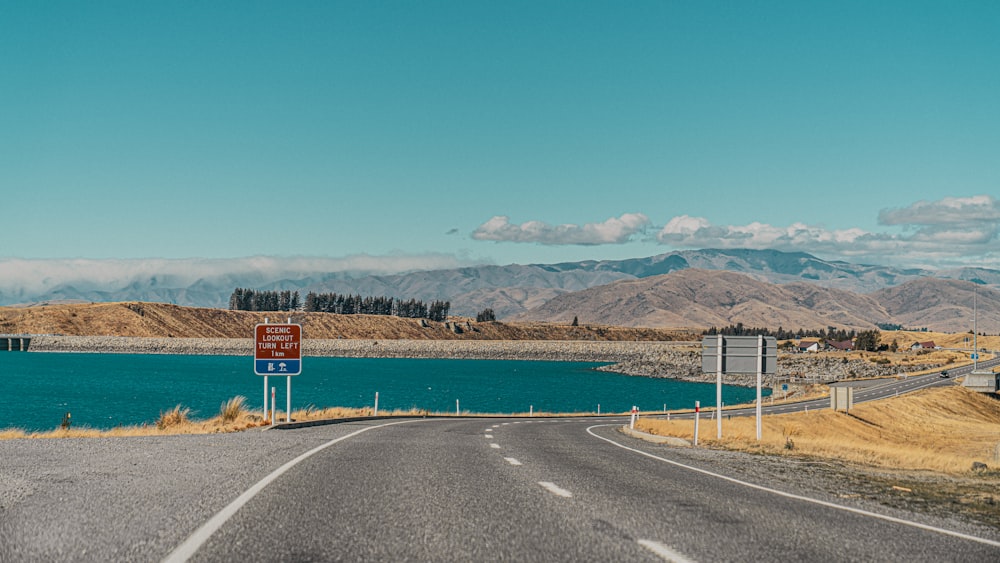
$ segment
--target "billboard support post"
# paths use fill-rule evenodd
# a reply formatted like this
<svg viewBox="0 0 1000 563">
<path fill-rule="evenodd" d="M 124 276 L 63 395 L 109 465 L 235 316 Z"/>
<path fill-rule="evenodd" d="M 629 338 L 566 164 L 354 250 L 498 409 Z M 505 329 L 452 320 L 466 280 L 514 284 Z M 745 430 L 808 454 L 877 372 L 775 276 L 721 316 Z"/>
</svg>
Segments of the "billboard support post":
<svg viewBox="0 0 1000 563">
<path fill-rule="evenodd" d="M 764 347 L 763 336 L 758 334 L 758 353 L 757 362 L 756 385 L 756 407 L 755 411 L 756 421 L 756 437 L 758 442 L 761 441 L 762 435 L 762 377 L 763 365 Z"/>
<path fill-rule="evenodd" d="M 777 343 L 774 337 L 766 336 L 731 336 L 716 335 L 704 337 L 702 343 L 702 373 L 707 374 L 714 371 L 717 376 L 717 414 L 721 409 L 722 404 L 721 393 L 722 374 L 756 374 L 756 417 L 757 439 L 761 441 L 762 415 L 762 380 L 764 375 L 773 376 L 777 370 Z M 721 438 L 721 416 L 717 421 L 719 438 Z"/>
<path fill-rule="evenodd" d="M 716 411 L 715 415 L 717 420 L 717 438 L 721 440 L 722 434 L 722 421 L 721 417 L 722 397 L 723 352 L 724 346 L 723 336 L 719 333 L 717 343 L 719 352 L 716 369 L 717 378 L 716 379 Z"/>
</svg>

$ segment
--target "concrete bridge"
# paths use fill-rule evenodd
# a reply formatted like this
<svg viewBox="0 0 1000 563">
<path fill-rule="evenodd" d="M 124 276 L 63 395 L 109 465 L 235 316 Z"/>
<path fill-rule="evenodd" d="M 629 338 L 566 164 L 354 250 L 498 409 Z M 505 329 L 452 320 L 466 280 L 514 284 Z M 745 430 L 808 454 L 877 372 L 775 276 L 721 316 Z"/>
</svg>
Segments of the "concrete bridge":
<svg viewBox="0 0 1000 563">
<path fill-rule="evenodd" d="M 27 351 L 29 347 L 31 338 L 30 336 L 22 335 L 8 335 L 0 334 L 0 351 Z"/>
</svg>

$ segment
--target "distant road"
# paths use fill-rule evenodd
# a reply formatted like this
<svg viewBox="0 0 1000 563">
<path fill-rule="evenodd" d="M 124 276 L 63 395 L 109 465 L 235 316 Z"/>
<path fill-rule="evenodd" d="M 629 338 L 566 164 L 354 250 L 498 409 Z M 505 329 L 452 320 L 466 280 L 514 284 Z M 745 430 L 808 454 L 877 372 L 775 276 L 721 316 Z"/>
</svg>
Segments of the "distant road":
<svg viewBox="0 0 1000 563">
<path fill-rule="evenodd" d="M 851 385 L 855 387 L 854 402 L 858 403 L 888 398 L 926 388 L 957 385 L 955 378 L 963 376 L 973 371 L 973 365 L 946 369 L 949 377 L 943 378 L 940 371 L 918 376 L 910 376 L 898 379 L 880 379 L 856 382 L 844 382 L 833 385 Z M 766 414 L 781 414 L 826 408 L 830 408 L 830 398 L 812 400 L 768 406 L 765 398 L 762 412 Z M 755 409 L 752 407 L 739 409 L 724 409 L 726 415 L 737 416 L 754 415 Z M 979 369 L 990 369 L 1000 364 L 1000 357 L 988 360 L 978 362 Z M 694 415 L 678 415 L 684 418 Z"/>
</svg>

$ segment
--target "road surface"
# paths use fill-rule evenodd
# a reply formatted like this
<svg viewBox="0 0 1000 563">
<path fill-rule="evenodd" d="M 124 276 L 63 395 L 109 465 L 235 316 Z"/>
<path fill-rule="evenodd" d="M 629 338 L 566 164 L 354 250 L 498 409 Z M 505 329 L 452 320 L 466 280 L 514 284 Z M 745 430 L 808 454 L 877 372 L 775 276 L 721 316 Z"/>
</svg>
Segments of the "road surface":
<svg viewBox="0 0 1000 563">
<path fill-rule="evenodd" d="M 617 431 L 627 419 L 449 419 L 365 420 L 289 431 L 250 432 L 226 435 L 74 440 L 12 440 L 0 442 L 0 561 L 565 561 L 598 560 L 655 561 L 1000 561 L 1000 531 L 957 518 L 917 514 L 834 493 L 841 485 L 798 477 L 795 463 L 726 452 L 673 448 L 632 439 Z M 953 384 L 951 380 L 931 376 L 898 381 L 877 390 L 880 395 L 895 394 L 897 385 Z"/>
</svg>

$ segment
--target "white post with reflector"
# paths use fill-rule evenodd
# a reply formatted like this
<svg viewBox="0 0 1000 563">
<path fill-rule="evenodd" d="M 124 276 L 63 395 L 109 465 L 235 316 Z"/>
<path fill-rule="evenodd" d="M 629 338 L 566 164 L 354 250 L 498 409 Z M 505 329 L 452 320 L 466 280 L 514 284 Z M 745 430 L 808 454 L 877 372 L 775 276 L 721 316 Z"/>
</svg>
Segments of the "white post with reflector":
<svg viewBox="0 0 1000 563">
<path fill-rule="evenodd" d="M 700 409 L 700 401 L 695 401 L 694 436 L 693 443 L 696 447 L 698 444 L 699 427 Z"/>
</svg>

